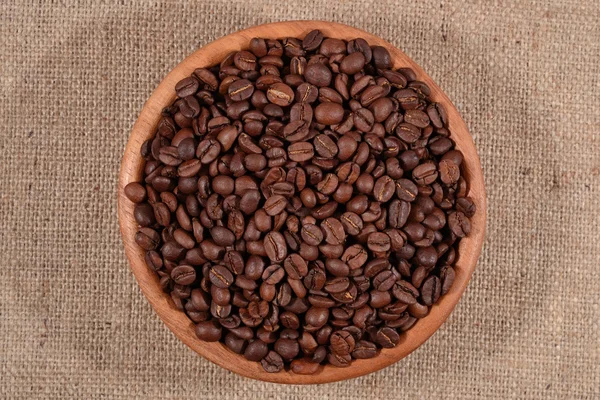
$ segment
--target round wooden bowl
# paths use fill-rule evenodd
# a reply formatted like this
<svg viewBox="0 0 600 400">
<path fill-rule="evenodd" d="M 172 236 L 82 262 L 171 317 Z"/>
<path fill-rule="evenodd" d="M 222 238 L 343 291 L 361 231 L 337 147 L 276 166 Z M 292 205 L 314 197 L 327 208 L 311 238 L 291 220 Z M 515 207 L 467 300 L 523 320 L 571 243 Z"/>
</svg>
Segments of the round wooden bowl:
<svg viewBox="0 0 600 400">
<path fill-rule="evenodd" d="M 459 301 L 475 268 L 483 244 L 486 220 L 486 197 L 481 166 L 472 138 L 463 120 L 450 100 L 425 72 L 404 53 L 384 40 L 361 30 L 340 24 L 322 21 L 289 21 L 256 26 L 221 38 L 194 52 L 168 74 L 145 104 L 131 133 L 121 165 L 118 195 L 118 210 L 120 227 L 126 253 L 132 270 L 144 294 L 162 320 L 177 337 L 203 357 L 233 372 L 253 379 L 288 384 L 312 384 L 332 382 L 352 378 L 370 373 L 391 365 L 409 354 L 426 341 L 443 323 Z M 465 154 L 461 172 L 471 187 L 469 194 L 476 204 L 477 212 L 471 221 L 472 233 L 460 241 L 456 266 L 456 278 L 450 290 L 430 311 L 429 315 L 419 321 L 401 337 L 400 343 L 394 349 L 383 349 L 376 358 L 365 360 L 354 360 L 348 368 L 321 366 L 315 375 L 300 375 L 290 372 L 266 373 L 260 363 L 247 361 L 243 357 L 232 352 L 220 343 L 209 343 L 198 340 L 194 332 L 194 324 L 183 312 L 176 309 L 170 297 L 161 290 L 156 274 L 146 266 L 143 252 L 134 241 L 137 225 L 132 215 L 134 206 L 122 192 L 127 183 L 141 180 L 144 162 L 140 155 L 140 148 L 143 142 L 153 136 L 160 118 L 161 110 L 172 103 L 176 96 L 174 88 L 178 81 L 190 75 L 194 69 L 218 64 L 228 53 L 246 48 L 253 37 L 272 38 L 296 37 L 301 39 L 312 29 L 320 29 L 325 36 L 349 40 L 360 37 L 366 39 L 370 45 L 386 46 L 392 56 L 395 68 L 410 67 L 416 72 L 418 79 L 425 82 L 431 89 L 431 99 L 444 105 L 447 111 L 450 131 L 457 148 Z"/>
</svg>

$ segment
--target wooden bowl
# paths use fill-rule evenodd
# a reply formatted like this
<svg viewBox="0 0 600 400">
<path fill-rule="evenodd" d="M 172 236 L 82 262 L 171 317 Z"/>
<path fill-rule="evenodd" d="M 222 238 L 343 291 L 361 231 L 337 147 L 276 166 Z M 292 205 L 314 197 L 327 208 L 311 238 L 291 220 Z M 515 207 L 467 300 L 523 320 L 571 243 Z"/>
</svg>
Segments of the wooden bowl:
<svg viewBox="0 0 600 400">
<path fill-rule="evenodd" d="M 483 244 L 486 220 L 486 198 L 482 171 L 474 143 L 463 120 L 449 99 L 425 72 L 403 52 L 382 39 L 361 30 L 340 24 L 322 21 L 291 21 L 256 26 L 221 38 L 194 52 L 168 74 L 145 104 L 131 133 L 121 165 L 118 196 L 118 208 L 120 227 L 126 253 L 132 270 L 144 294 L 162 320 L 177 337 L 203 357 L 233 372 L 251 378 L 271 382 L 291 384 L 312 384 L 332 382 L 356 377 L 370 373 L 391 365 L 409 354 L 426 341 L 444 322 L 456 305 L 464 291 L 476 265 Z M 472 219 L 472 233 L 460 241 L 456 266 L 456 277 L 452 288 L 430 311 L 429 315 L 417 322 L 409 331 L 402 335 L 400 343 L 394 349 L 383 349 L 376 358 L 365 360 L 356 360 L 347 368 L 321 366 L 315 375 L 298 375 L 291 372 L 266 373 L 260 363 L 247 361 L 243 357 L 232 352 L 220 343 L 209 343 L 198 340 L 194 332 L 194 325 L 184 313 L 175 308 L 170 297 L 161 290 L 156 274 L 146 266 L 143 252 L 134 241 L 137 226 L 132 214 L 134 206 L 124 195 L 123 189 L 128 183 L 141 180 L 144 162 L 140 155 L 140 148 L 143 142 L 153 136 L 163 108 L 173 102 L 176 96 L 174 89 L 176 83 L 191 74 L 195 68 L 217 65 L 228 53 L 246 48 L 253 37 L 272 38 L 296 37 L 302 38 L 312 29 L 320 29 L 325 36 L 349 40 L 360 37 L 366 39 L 370 45 L 386 46 L 392 56 L 395 68 L 410 67 L 416 72 L 418 79 L 425 82 L 431 89 L 431 99 L 444 105 L 448 113 L 449 127 L 457 148 L 465 154 L 462 172 L 470 185 L 470 195 L 476 204 L 477 212 Z"/>
</svg>

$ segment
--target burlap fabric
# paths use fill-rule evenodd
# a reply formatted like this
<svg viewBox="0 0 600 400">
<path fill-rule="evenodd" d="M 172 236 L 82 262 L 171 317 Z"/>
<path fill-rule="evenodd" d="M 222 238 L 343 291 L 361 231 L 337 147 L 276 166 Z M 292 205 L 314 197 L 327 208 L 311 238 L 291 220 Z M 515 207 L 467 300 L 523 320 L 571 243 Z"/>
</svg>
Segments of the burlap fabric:
<svg viewBox="0 0 600 400">
<path fill-rule="evenodd" d="M 2 1 L 0 7 L 0 243 L 2 288 L 0 292 L 0 398 L 106 398 L 333 399 L 439 398 L 600 399 L 600 269 L 600 200 L 600 13 L 595 0 L 515 1 L 412 1 L 352 0 L 303 3 L 299 1 L 164 2 L 98 1 Z M 423 346 L 400 363 L 372 375 L 340 383 L 309 387 L 272 385 L 241 378 L 202 359 L 176 339 L 153 312 L 137 286 L 124 257 L 116 216 L 116 184 L 121 156 L 131 128 L 145 100 L 168 71 L 193 50 L 221 36 L 250 25 L 289 19 L 329 19 L 353 25 L 390 40 L 425 68 L 456 103 L 472 132 L 483 163 L 489 199 L 489 227 L 482 257 L 465 296 L 446 324 Z"/>
</svg>

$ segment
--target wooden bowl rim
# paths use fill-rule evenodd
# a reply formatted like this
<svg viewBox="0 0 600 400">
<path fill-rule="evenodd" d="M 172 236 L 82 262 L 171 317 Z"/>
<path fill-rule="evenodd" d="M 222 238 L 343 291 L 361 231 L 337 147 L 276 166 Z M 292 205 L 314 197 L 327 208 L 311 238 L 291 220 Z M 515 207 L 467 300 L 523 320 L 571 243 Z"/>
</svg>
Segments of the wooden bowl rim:
<svg viewBox="0 0 600 400">
<path fill-rule="evenodd" d="M 263 381 L 287 384 L 312 384 L 333 382 L 353 378 L 374 372 L 395 363 L 412 352 L 427 340 L 444 322 L 457 304 L 465 289 L 475 268 L 484 240 L 486 220 L 486 197 L 482 170 L 475 146 L 464 121 L 450 100 L 424 71 L 404 53 L 386 41 L 359 29 L 337 23 L 325 21 L 289 21 L 259 25 L 227 35 L 195 51 L 172 70 L 159 85 L 145 104 L 133 128 L 122 160 L 118 189 L 118 210 L 119 222 L 125 250 L 131 268 L 143 293 L 159 316 L 171 331 L 183 342 L 203 357 L 224 368 L 243 376 Z M 137 227 L 132 215 L 134 205 L 123 195 L 123 188 L 129 183 L 141 179 L 143 160 L 139 155 L 140 145 L 155 133 L 161 110 L 175 99 L 174 85 L 181 79 L 189 75 L 196 68 L 215 64 L 231 52 L 247 46 L 252 37 L 274 38 L 293 37 L 301 38 L 312 29 L 320 29 L 325 36 L 344 39 L 362 37 L 372 45 L 386 46 L 392 56 L 395 68 L 412 67 L 420 80 L 428 84 L 432 92 L 432 99 L 443 104 L 448 112 L 450 129 L 457 148 L 461 150 L 465 157 L 462 173 L 469 180 L 470 194 L 477 207 L 477 214 L 471 219 L 472 231 L 469 237 L 463 239 L 459 245 L 455 282 L 450 290 L 430 311 L 429 315 L 419 321 L 408 331 L 402 335 L 400 343 L 394 349 L 383 349 L 377 357 L 367 360 L 354 360 L 347 369 L 322 365 L 314 375 L 299 375 L 287 371 L 271 374 L 264 371 L 259 363 L 251 362 L 228 350 L 223 344 L 202 342 L 195 336 L 193 323 L 183 312 L 176 309 L 170 297 L 161 291 L 157 275 L 146 266 L 143 251 L 135 244 L 134 237 Z"/>
</svg>

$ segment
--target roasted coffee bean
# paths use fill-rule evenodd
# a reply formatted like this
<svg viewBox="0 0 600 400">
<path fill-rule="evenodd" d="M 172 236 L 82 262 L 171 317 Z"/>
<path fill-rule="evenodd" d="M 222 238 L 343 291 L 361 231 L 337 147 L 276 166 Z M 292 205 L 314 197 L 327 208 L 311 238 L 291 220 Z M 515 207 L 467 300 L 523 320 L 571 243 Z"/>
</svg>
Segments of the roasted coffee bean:
<svg viewBox="0 0 600 400">
<path fill-rule="evenodd" d="M 282 357 L 278 353 L 274 351 L 270 351 L 261 361 L 261 365 L 266 372 L 273 373 L 280 372 L 284 367 L 284 363 Z"/>
<path fill-rule="evenodd" d="M 204 321 L 197 324 L 196 323 L 195 332 L 199 339 L 208 342 L 212 342 L 219 341 L 221 337 L 222 333 L 222 329 L 219 324 L 215 321 Z"/>
<path fill-rule="evenodd" d="M 464 237 L 469 234 L 471 230 L 471 226 L 469 218 L 465 216 L 465 214 L 459 211 L 449 213 L 448 218 L 448 225 L 453 234 L 460 238 Z"/>
<path fill-rule="evenodd" d="M 128 199 L 135 203 L 140 203 L 144 201 L 147 197 L 146 190 L 144 186 L 137 182 L 133 182 L 124 187 L 124 192 Z"/>
<path fill-rule="evenodd" d="M 304 75 L 307 82 L 317 87 L 325 87 L 330 85 L 332 77 L 331 71 L 324 65 L 320 63 L 315 63 L 307 65 Z"/>
<path fill-rule="evenodd" d="M 289 86 L 283 83 L 275 83 L 268 88 L 266 94 L 267 98 L 270 102 L 276 105 L 283 107 L 289 106 L 293 102 L 294 98 L 294 93 L 293 89 Z"/>
<path fill-rule="evenodd" d="M 284 196 L 280 195 L 273 195 L 266 200 L 264 207 L 265 210 L 268 215 L 273 216 L 277 215 L 284 211 L 284 210 L 288 204 L 288 202 Z"/>
<path fill-rule="evenodd" d="M 333 102 L 325 102 L 317 106 L 314 110 L 314 117 L 318 123 L 326 125 L 332 125 L 340 123 L 343 119 L 344 115 L 344 110 L 341 104 Z"/>
<path fill-rule="evenodd" d="M 377 346 L 373 343 L 365 340 L 361 340 L 356 342 L 354 350 L 352 353 L 352 357 L 356 359 L 367 359 L 375 357 L 377 354 Z"/>
<path fill-rule="evenodd" d="M 284 264 L 285 271 L 286 271 L 289 278 L 296 279 L 300 279 L 308 274 L 308 267 L 305 260 L 299 255 L 294 253 L 290 255 L 285 259 Z"/>
<path fill-rule="evenodd" d="M 306 243 L 310 245 L 315 246 L 319 245 L 322 241 L 324 237 L 323 232 L 320 227 L 313 224 L 306 224 L 302 226 L 301 234 L 302 238 Z"/>
<path fill-rule="evenodd" d="M 449 186 L 455 185 L 458 181 L 460 177 L 460 170 L 458 165 L 453 161 L 449 159 L 444 159 L 439 162 L 438 167 L 439 174 L 441 181 L 445 184 Z"/>
<path fill-rule="evenodd" d="M 346 234 L 343 226 L 340 221 L 334 218 L 326 218 L 321 224 L 321 228 L 324 233 L 324 237 L 326 242 L 333 245 L 339 245 L 344 243 L 346 239 Z"/>
<path fill-rule="evenodd" d="M 313 145 L 309 142 L 297 142 L 292 144 L 288 147 L 288 151 L 287 153 L 290 160 L 298 162 L 302 162 L 307 161 L 313 158 L 314 154 L 314 149 Z"/>
<path fill-rule="evenodd" d="M 390 200 L 394 194 L 396 188 L 393 179 L 386 175 L 378 178 L 374 185 L 373 192 L 374 199 L 380 202 L 386 202 Z"/>
<path fill-rule="evenodd" d="M 208 276 L 212 284 L 220 288 L 228 288 L 233 283 L 234 279 L 232 273 L 225 267 L 220 265 L 216 265 L 210 268 Z"/>
<path fill-rule="evenodd" d="M 418 290 L 408 282 L 401 280 L 399 280 L 394 283 L 392 290 L 393 295 L 399 300 L 406 304 L 412 304 L 416 302 L 416 298 L 420 295 L 419 294 Z"/>
<path fill-rule="evenodd" d="M 375 339 L 380 346 L 384 348 L 392 348 L 396 346 L 400 339 L 399 335 L 396 330 L 388 327 L 383 327 L 377 331 Z"/>
<path fill-rule="evenodd" d="M 277 263 L 282 263 L 287 255 L 287 248 L 284 236 L 278 232 L 268 232 L 264 239 L 264 248 L 267 255 L 272 262 Z"/>
</svg>

